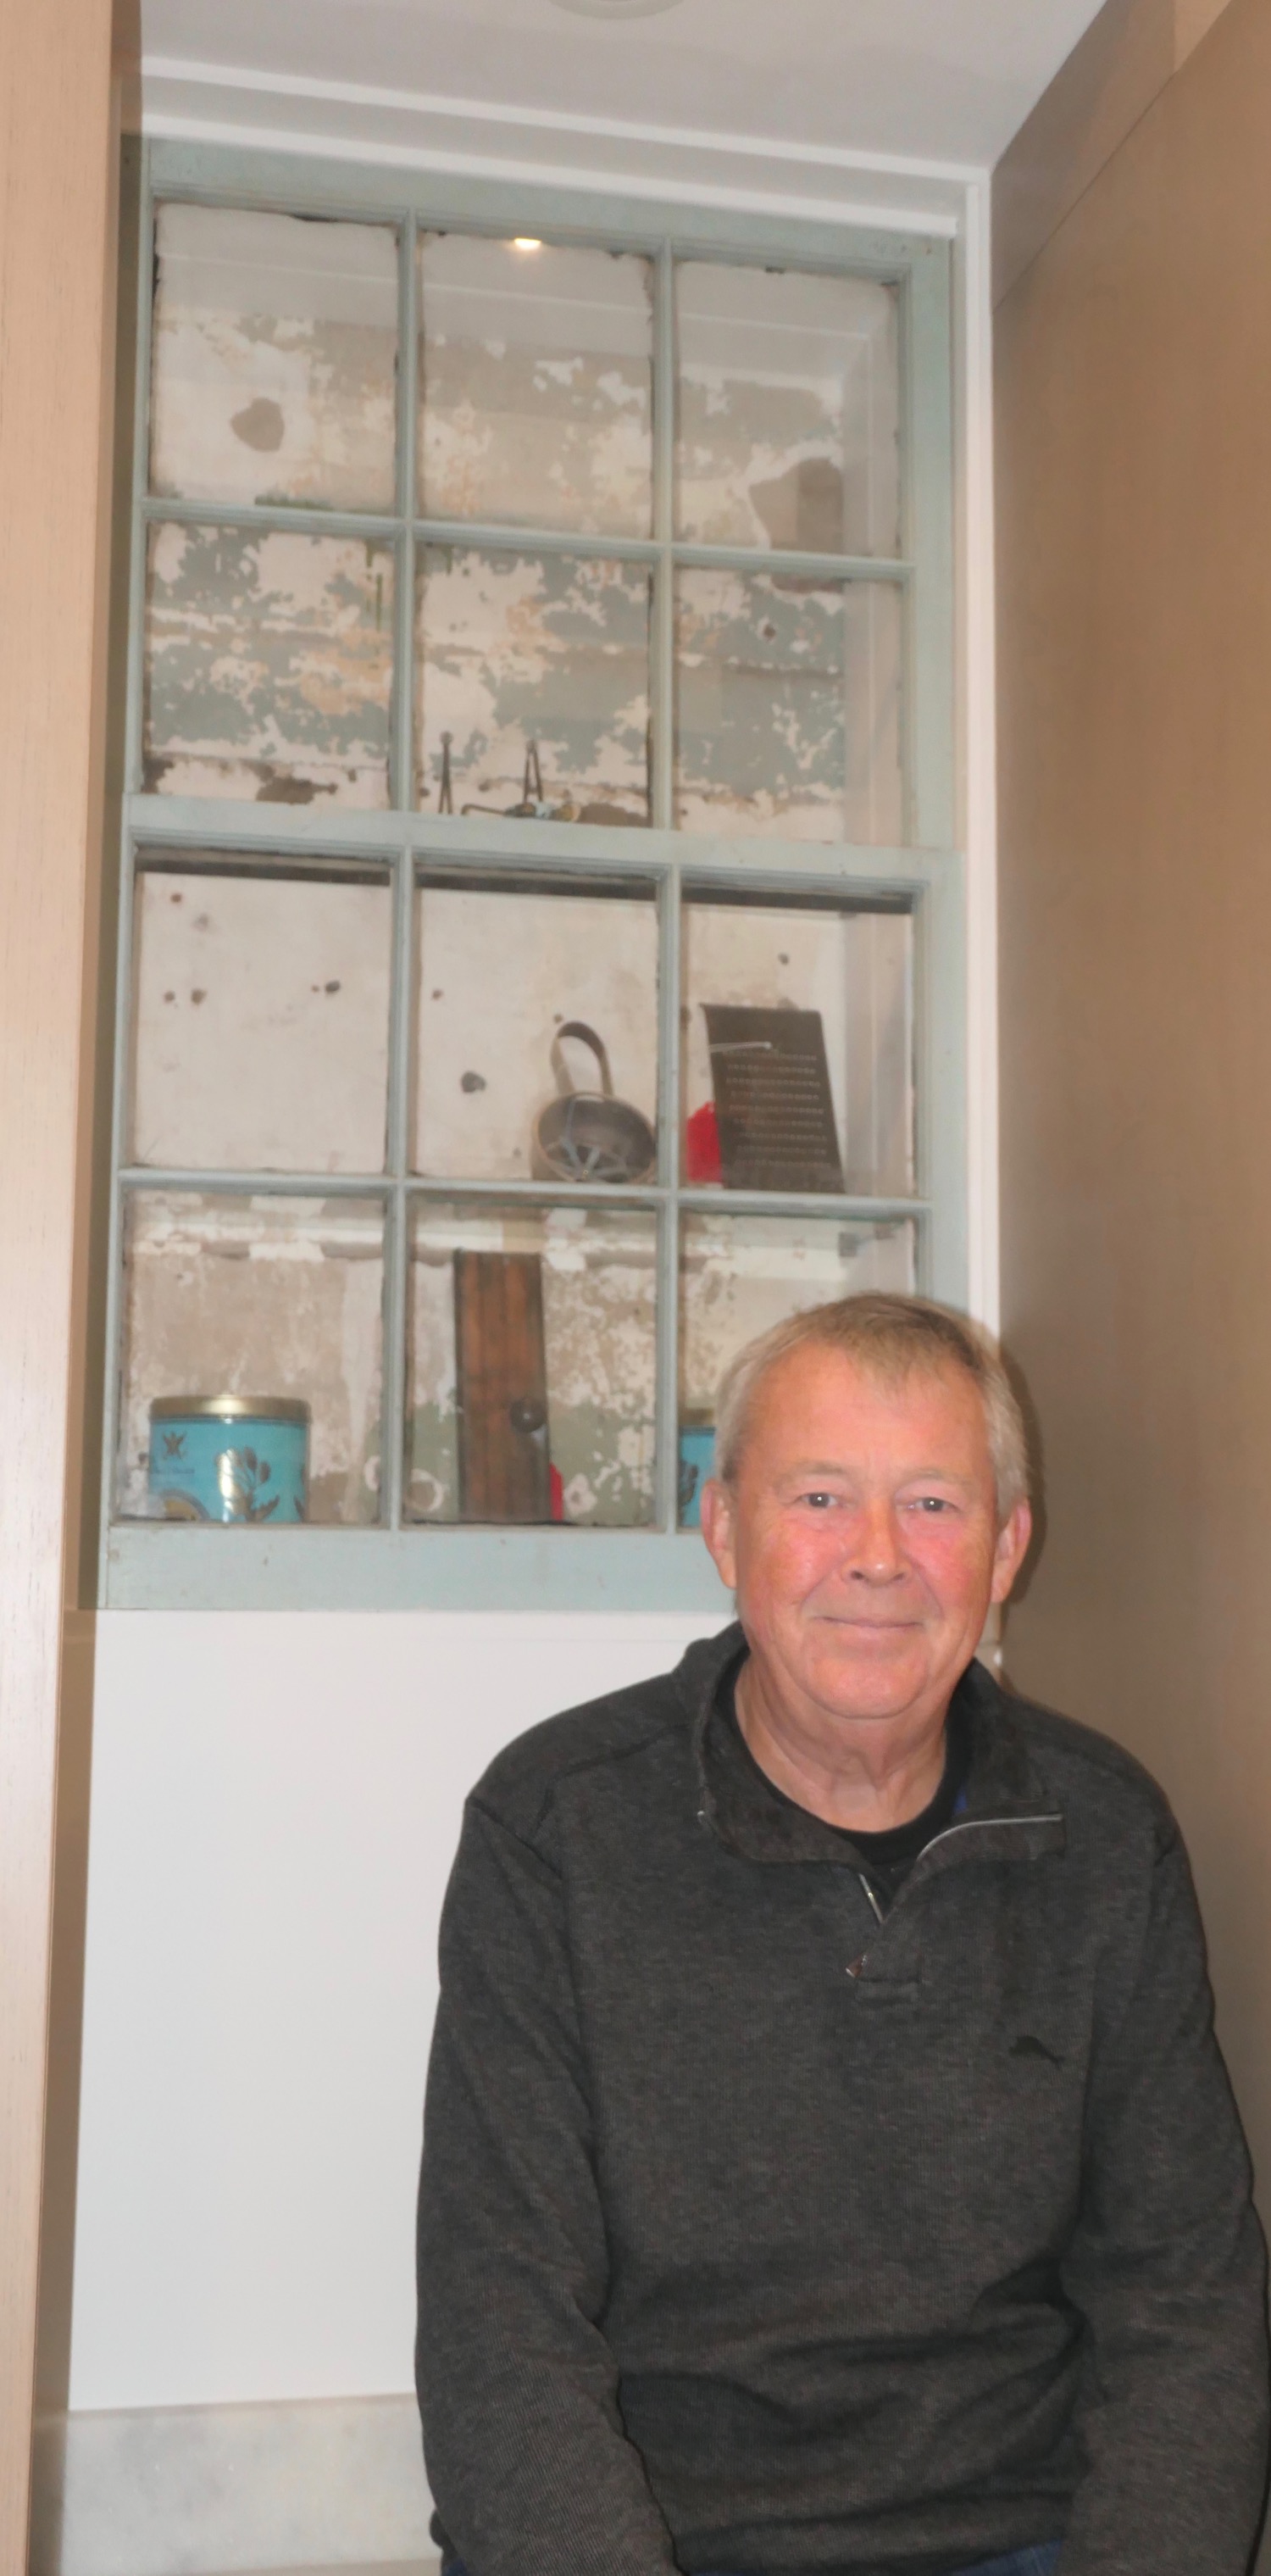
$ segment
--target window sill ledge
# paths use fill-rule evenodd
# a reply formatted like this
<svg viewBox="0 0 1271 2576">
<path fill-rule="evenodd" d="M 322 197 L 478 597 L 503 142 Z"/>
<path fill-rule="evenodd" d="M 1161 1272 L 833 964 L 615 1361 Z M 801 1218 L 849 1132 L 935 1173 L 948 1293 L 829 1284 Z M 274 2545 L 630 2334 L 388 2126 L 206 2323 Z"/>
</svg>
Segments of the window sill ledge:
<svg viewBox="0 0 1271 2576">
<path fill-rule="evenodd" d="M 135 1610 L 386 1610 L 596 1612 L 707 1612 L 727 1618 L 732 1605 L 699 1535 L 647 1531 L 420 1527 L 396 1532 L 375 1529 L 198 1527 L 140 1523 L 112 1525 L 103 1557 L 102 1607 Z"/>
</svg>

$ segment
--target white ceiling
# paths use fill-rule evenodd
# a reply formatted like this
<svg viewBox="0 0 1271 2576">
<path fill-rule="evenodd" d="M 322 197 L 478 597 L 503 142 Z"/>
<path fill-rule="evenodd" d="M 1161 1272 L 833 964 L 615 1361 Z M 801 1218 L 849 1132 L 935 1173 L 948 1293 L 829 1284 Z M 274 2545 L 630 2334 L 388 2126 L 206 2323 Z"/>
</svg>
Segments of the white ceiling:
<svg viewBox="0 0 1271 2576">
<path fill-rule="evenodd" d="M 996 159 L 1099 7 L 1099 0 L 683 0 L 664 14 L 607 23 L 566 13 L 551 0 L 141 0 L 146 55 L 537 109 L 625 119 L 984 166 Z"/>
</svg>

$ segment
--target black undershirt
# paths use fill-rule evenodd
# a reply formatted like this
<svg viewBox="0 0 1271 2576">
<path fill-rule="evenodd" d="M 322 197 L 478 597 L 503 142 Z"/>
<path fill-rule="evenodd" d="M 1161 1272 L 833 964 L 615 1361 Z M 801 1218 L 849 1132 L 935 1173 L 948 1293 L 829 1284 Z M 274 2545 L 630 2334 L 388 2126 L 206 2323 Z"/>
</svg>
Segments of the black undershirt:
<svg viewBox="0 0 1271 2576">
<path fill-rule="evenodd" d="M 885 1910 L 890 1906 L 919 1854 L 951 1824 L 966 1784 L 970 1763 L 970 1729 L 968 1715 L 956 1693 L 946 1719 L 944 1772 L 931 1802 L 917 1815 L 888 1830 L 873 1833 L 827 1825 L 864 1864 L 864 1873 Z M 751 1751 L 737 1716 L 736 1683 L 741 1665 L 722 1675 L 718 1691 L 721 1711 L 734 1730 L 749 1764 L 769 1795 L 785 1806 L 799 1806 L 770 1779 Z"/>
</svg>

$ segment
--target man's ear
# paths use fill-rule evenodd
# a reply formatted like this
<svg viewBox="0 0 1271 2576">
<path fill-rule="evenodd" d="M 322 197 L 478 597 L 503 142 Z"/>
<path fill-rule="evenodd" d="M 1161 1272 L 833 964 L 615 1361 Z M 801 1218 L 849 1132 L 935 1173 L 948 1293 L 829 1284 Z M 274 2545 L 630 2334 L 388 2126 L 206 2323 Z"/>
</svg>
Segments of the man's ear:
<svg viewBox="0 0 1271 2576">
<path fill-rule="evenodd" d="M 701 1527 L 706 1544 L 725 1585 L 730 1591 L 736 1589 L 735 1518 L 731 1490 L 717 1478 L 710 1478 L 703 1487 L 700 1506 Z"/>
<path fill-rule="evenodd" d="M 999 1533 L 996 1544 L 991 1599 L 994 1604 L 1004 1603 L 1008 1597 L 1016 1575 L 1027 1551 L 1032 1531 L 1031 1507 L 1026 1499 L 1015 1505 Z"/>
</svg>

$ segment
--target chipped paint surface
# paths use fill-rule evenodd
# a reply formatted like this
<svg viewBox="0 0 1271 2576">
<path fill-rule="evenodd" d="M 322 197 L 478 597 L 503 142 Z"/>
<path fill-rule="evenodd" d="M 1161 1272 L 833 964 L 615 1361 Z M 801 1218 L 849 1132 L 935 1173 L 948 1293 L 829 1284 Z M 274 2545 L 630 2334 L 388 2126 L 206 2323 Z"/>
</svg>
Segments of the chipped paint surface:
<svg viewBox="0 0 1271 2576">
<path fill-rule="evenodd" d="M 593 533 L 647 536 L 651 527 L 652 379 L 651 265 L 645 258 L 598 249 L 536 245 L 533 249 L 459 234 L 433 234 L 420 242 L 421 305 L 419 471 L 420 508 L 427 516 Z"/>
<path fill-rule="evenodd" d="M 425 886 L 419 896 L 417 1080 L 413 1166 L 424 1174 L 478 1179 L 529 1178 L 533 1119 L 557 1090 L 549 1056 L 556 1029 L 567 1020 L 591 1025 L 608 1051 L 615 1093 L 655 1121 L 657 1078 L 657 920 L 653 901 Z M 595 1060 L 587 1046 L 570 1039 L 562 1047 L 574 1086 L 594 1091 L 600 1082 Z"/>
<path fill-rule="evenodd" d="M 393 558 L 390 549 L 340 537 L 165 524 L 152 528 L 149 545 L 144 720 L 145 784 L 150 793 L 247 797 L 267 801 L 382 807 L 389 802 L 388 758 L 393 642 Z"/>
<path fill-rule="evenodd" d="M 714 1097 L 703 1005 L 718 1004 L 817 1011 L 821 1017 L 845 1190 L 854 1195 L 900 1196 L 913 1188 L 912 922 L 908 915 L 837 912 L 824 908 L 781 909 L 736 901 L 687 903 L 684 912 L 682 971 L 684 1116 L 690 1116 Z"/>
<path fill-rule="evenodd" d="M 338 509 L 391 510 L 394 502 L 398 239 L 389 227 L 314 221 L 262 212 L 167 204 L 157 208 L 151 433 L 151 490 L 160 495 L 221 501 L 312 503 Z"/>
<path fill-rule="evenodd" d="M 653 1508 L 655 1374 L 656 1221 L 638 1212 L 577 1209 L 467 1209 L 433 1206 L 419 1212 L 412 1241 L 410 1381 L 407 1424 L 406 1504 L 414 1519 L 454 1519 L 458 1508 L 453 1254 L 458 1249 L 538 1256 L 542 1264 L 550 1458 L 562 1477 L 566 1520 L 583 1525 L 624 1527 L 648 1524 Z"/>
<path fill-rule="evenodd" d="M 210 1170 L 365 1172 L 383 1168 L 386 1130 L 391 914 L 389 881 L 368 871 L 361 882 L 254 861 L 194 874 L 143 867 L 138 876 L 135 909 L 132 1161 Z"/>
<path fill-rule="evenodd" d="M 684 569 L 676 577 L 677 701 L 676 821 L 687 831 L 894 844 L 903 838 L 900 750 L 900 614 L 898 593 L 888 584 L 856 583 L 828 586 L 776 574 Z"/>
<path fill-rule="evenodd" d="M 233 1395 L 298 1398 L 310 1404 L 310 1519 L 363 1524 L 378 1518 L 383 1278 L 382 1212 L 375 1203 L 147 1192 L 129 1195 L 124 1251 L 125 1331 L 117 1505 L 124 1514 L 146 1515 L 150 1401 L 157 1397 Z"/>
<path fill-rule="evenodd" d="M 454 808 L 470 804 L 505 811 L 523 798 L 528 744 L 538 745 L 545 803 L 563 819 L 643 823 L 648 821 L 648 769 L 650 577 L 641 566 L 603 560 L 432 547 L 425 550 L 418 608 L 419 802 L 436 811 L 441 790 L 444 734 L 450 734 Z"/>
<path fill-rule="evenodd" d="M 323 508 L 393 510 L 398 246 L 393 229 L 168 205 L 158 215 L 151 488 L 196 502 L 310 504 L 314 531 L 156 523 L 149 532 L 144 714 L 146 788 L 329 807 L 389 804 L 395 551 L 323 529 Z M 763 572 L 681 569 L 675 577 L 676 821 L 690 833 L 890 844 L 904 839 L 901 751 L 904 593 L 895 585 L 783 575 L 781 549 L 893 556 L 900 549 L 897 312 L 891 289 L 864 281 L 687 262 L 678 271 L 677 529 L 684 538 L 767 549 Z M 653 1124 L 657 1108 L 657 915 L 646 889 L 533 886 L 495 873 L 419 888 L 415 918 L 411 1165 L 454 1192 L 454 1204 L 414 1206 L 407 1292 L 406 1512 L 449 1520 L 458 1510 L 453 1259 L 457 1248 L 536 1255 L 542 1266 L 550 1447 L 571 1522 L 633 1528 L 653 1519 L 657 1217 L 633 1209 L 465 1204 L 463 1182 L 529 1176 L 534 1118 L 556 1094 L 551 1041 L 566 1020 L 588 1023 L 608 1048 L 615 1094 Z M 241 857 L 228 867 L 142 867 L 137 884 L 131 1155 L 190 1170 L 375 1173 L 384 1167 L 392 900 L 382 876 Z M 647 536 L 652 524 L 651 266 L 630 254 L 433 235 L 422 242 L 418 506 L 429 515 L 600 537 Z M 384 1251 L 380 1202 L 246 1196 L 241 1178 L 230 1193 L 130 1193 L 126 1227 L 120 1507 L 145 1513 L 149 1402 L 158 1395 L 294 1396 L 312 1406 L 312 1517 L 365 1524 L 378 1518 Z M 425 544 L 416 599 L 417 798 L 438 812 L 446 741 L 452 807 L 608 823 L 649 821 L 650 567 L 536 550 Z M 683 1023 L 686 1113 L 712 1097 L 702 1004 L 731 1001 L 820 1011 L 847 1188 L 898 1195 L 913 1187 L 912 952 L 908 920 L 736 902 L 686 907 Z M 728 1214 L 684 1218 L 682 1404 L 709 1417 L 720 1374 L 740 1343 L 789 1312 L 855 1287 L 912 1285 L 915 1228 Z M 595 1058 L 577 1039 L 561 1043 L 577 1086 L 598 1087 Z"/>
<path fill-rule="evenodd" d="M 724 1369 L 750 1339 L 796 1313 L 841 1296 L 875 1290 L 910 1292 L 914 1284 L 914 1227 L 910 1222 L 874 1227 L 817 1219 L 686 1214 L 682 1222 L 681 1400 L 684 1411 L 712 1420 L 715 1394 Z"/>
<path fill-rule="evenodd" d="M 899 377 L 896 297 L 891 287 L 866 279 L 688 261 L 678 265 L 676 280 L 678 349 L 677 522 L 679 535 L 701 542 L 894 557 L 899 554 Z"/>
</svg>

